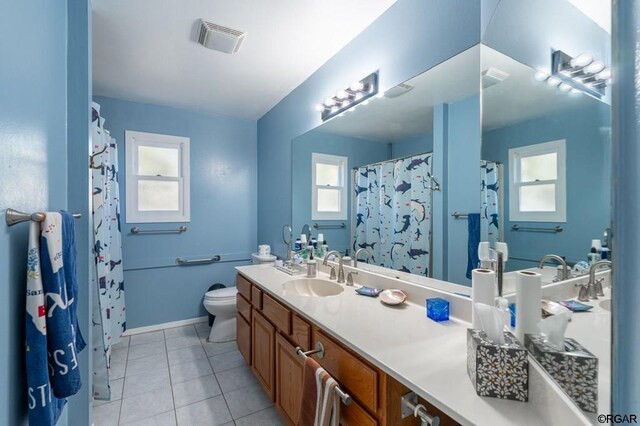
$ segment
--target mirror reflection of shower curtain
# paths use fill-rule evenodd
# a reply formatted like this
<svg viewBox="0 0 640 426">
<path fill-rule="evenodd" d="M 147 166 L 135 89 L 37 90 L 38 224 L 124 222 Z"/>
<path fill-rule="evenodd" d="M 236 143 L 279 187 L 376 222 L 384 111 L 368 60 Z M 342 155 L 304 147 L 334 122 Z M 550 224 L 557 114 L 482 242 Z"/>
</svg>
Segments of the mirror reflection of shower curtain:
<svg viewBox="0 0 640 426">
<path fill-rule="evenodd" d="M 420 275 L 430 276 L 432 190 L 431 192 L 432 153 L 427 153 L 360 167 L 353 170 L 353 183 L 354 193 L 352 235 L 354 253 L 358 248 L 366 248 L 374 255 L 371 263 L 388 268 Z"/>
<path fill-rule="evenodd" d="M 95 155 L 91 172 L 93 223 L 93 252 L 95 260 L 91 273 L 94 291 L 92 319 L 93 323 L 93 394 L 96 399 L 110 399 L 110 377 L 111 346 L 119 341 L 122 334 L 126 329 L 121 239 L 120 204 L 119 198 L 117 148 L 116 142 L 104 128 L 104 120 L 99 114 L 100 106 L 93 102 L 92 119 L 92 148 Z"/>
<path fill-rule="evenodd" d="M 494 161 L 489 161 L 481 160 L 481 241 L 488 241 L 493 248 L 496 241 L 504 241 L 502 233 L 502 201 L 501 199 L 502 165 Z"/>
</svg>

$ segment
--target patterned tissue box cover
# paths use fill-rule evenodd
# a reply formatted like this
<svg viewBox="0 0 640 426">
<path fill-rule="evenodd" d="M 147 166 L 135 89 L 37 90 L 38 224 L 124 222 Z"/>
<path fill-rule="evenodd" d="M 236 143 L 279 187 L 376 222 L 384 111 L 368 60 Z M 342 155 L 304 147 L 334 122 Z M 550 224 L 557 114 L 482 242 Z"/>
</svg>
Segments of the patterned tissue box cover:
<svg viewBox="0 0 640 426">
<path fill-rule="evenodd" d="M 545 343 L 544 336 L 526 334 L 525 339 L 525 345 L 534 357 L 558 384 L 573 400 L 582 410 L 593 413 L 597 413 L 598 403 L 598 358 L 572 338 L 565 338 L 566 341 L 577 349 L 571 352 L 559 352 L 554 348 Z"/>
<path fill-rule="evenodd" d="M 467 370 L 478 395 L 482 396 L 528 402 L 529 367 L 527 350 L 512 333 L 505 332 L 505 345 L 497 345 L 490 341 L 483 330 L 468 329 L 467 338 Z"/>
</svg>

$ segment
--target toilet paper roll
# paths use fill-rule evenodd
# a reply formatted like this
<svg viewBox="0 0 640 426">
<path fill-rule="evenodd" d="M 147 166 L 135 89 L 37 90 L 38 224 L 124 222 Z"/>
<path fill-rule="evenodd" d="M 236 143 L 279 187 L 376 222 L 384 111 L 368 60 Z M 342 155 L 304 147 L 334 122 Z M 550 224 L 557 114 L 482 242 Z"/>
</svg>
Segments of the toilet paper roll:
<svg viewBox="0 0 640 426">
<path fill-rule="evenodd" d="M 476 311 L 476 303 L 485 304 L 491 306 L 495 306 L 496 281 L 495 272 L 488 269 L 474 269 L 472 272 L 472 323 L 474 329 L 481 329 L 481 323 Z"/>
<path fill-rule="evenodd" d="M 541 282 L 541 274 L 530 271 L 518 271 L 516 282 L 516 337 L 523 343 L 525 334 L 539 334 L 538 324 L 541 319 L 541 301 L 542 297 Z"/>
<path fill-rule="evenodd" d="M 261 255 L 270 255 L 270 246 L 268 245 L 259 245 L 258 248 L 258 254 Z"/>
</svg>

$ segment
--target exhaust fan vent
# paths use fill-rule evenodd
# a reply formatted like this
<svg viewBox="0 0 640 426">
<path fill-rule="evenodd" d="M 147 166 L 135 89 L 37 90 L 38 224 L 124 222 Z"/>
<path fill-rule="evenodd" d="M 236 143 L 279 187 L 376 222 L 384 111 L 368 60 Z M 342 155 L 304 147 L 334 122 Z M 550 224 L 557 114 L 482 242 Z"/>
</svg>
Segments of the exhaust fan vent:
<svg viewBox="0 0 640 426">
<path fill-rule="evenodd" d="M 482 72 L 482 88 L 485 89 L 489 87 L 493 86 L 507 79 L 510 75 L 507 73 L 498 69 L 490 67 Z"/>
<path fill-rule="evenodd" d="M 227 27 L 215 24 L 201 19 L 200 24 L 200 29 L 198 35 L 198 43 L 207 48 L 227 53 L 234 53 L 239 50 L 246 35 L 246 33 Z"/>
<path fill-rule="evenodd" d="M 391 88 L 384 93 L 384 96 L 388 98 L 395 98 L 400 96 L 406 93 L 414 88 L 415 87 L 405 83 L 401 83 Z"/>
</svg>

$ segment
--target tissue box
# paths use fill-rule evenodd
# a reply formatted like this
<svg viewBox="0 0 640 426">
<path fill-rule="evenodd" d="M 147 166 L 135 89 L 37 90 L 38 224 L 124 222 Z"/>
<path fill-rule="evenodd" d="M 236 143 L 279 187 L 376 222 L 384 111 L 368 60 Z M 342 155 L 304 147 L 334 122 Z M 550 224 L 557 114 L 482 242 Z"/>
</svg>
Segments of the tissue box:
<svg viewBox="0 0 640 426">
<path fill-rule="evenodd" d="M 597 413 L 598 403 L 598 358 L 586 349 L 575 340 L 570 338 L 565 338 L 565 342 L 576 348 L 570 352 L 560 352 L 546 344 L 543 336 L 525 334 L 525 345 L 532 355 L 556 382 L 573 400 L 582 410 L 593 413 Z"/>
<path fill-rule="evenodd" d="M 467 338 L 467 370 L 478 395 L 525 402 L 528 402 L 529 368 L 527 350 L 512 333 L 505 332 L 505 345 L 497 345 L 489 341 L 484 330 L 468 329 Z"/>
<path fill-rule="evenodd" d="M 445 321 L 449 320 L 449 303 L 447 300 L 440 298 L 431 298 L 426 300 L 427 317 L 437 322 Z"/>
</svg>

